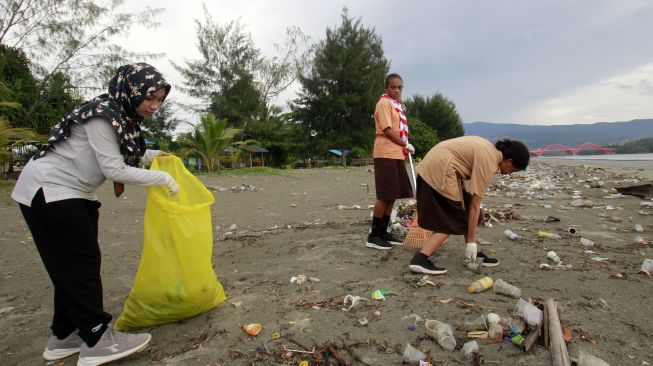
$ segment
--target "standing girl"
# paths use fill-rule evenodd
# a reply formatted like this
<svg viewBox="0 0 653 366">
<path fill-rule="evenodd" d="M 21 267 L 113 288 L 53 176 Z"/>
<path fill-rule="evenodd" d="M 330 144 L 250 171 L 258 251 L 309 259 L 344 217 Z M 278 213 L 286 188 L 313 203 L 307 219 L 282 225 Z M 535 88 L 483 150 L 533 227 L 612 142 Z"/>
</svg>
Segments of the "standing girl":
<svg viewBox="0 0 653 366">
<path fill-rule="evenodd" d="M 374 159 L 374 165 L 376 200 L 373 213 L 372 230 L 368 236 L 366 246 L 371 248 L 383 250 L 391 249 L 393 244 L 401 246 L 402 242 L 387 232 L 390 216 L 396 199 L 412 197 L 413 193 L 405 166 L 405 157 L 415 152 L 414 148 L 408 141 L 408 127 L 401 97 L 403 89 L 403 79 L 397 74 L 389 74 L 385 79 L 385 87 L 386 93 L 381 96 L 376 106 L 374 115 L 376 131 L 373 155 Z"/>
</svg>

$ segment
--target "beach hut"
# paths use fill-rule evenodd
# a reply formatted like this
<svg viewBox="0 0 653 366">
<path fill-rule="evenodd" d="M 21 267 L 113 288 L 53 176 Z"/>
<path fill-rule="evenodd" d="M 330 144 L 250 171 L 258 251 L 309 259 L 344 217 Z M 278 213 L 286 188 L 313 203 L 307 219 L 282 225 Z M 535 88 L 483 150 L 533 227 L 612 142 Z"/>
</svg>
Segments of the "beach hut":
<svg viewBox="0 0 653 366">
<path fill-rule="evenodd" d="M 252 155 L 253 154 L 261 154 L 260 157 L 261 166 L 264 166 L 264 157 L 263 153 L 264 154 L 270 153 L 265 149 L 261 147 L 253 145 L 244 145 L 239 147 L 241 149 L 248 153 L 249 157 L 249 167 L 253 166 Z"/>
<path fill-rule="evenodd" d="M 340 160 L 343 166 L 346 165 L 346 156 L 350 154 L 350 150 L 346 150 L 330 149 L 329 152 L 335 155 L 334 158 L 334 164 L 338 164 L 338 160 Z"/>
</svg>

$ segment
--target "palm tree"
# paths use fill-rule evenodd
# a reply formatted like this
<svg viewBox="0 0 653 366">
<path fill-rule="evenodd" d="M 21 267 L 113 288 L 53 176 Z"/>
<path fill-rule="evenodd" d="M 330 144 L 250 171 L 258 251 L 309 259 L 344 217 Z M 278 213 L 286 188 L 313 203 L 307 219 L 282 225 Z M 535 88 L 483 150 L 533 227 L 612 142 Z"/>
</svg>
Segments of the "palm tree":
<svg viewBox="0 0 653 366">
<path fill-rule="evenodd" d="M 188 148 L 189 153 L 194 153 L 201 156 L 208 171 L 212 171 L 219 166 L 219 158 L 224 155 L 224 149 L 234 137 L 242 129 L 230 128 L 226 128 L 227 121 L 223 119 L 218 119 L 211 113 L 200 116 L 200 123 L 193 126 L 193 130 L 189 133 L 181 138 L 180 144 Z"/>
<path fill-rule="evenodd" d="M 12 128 L 5 116 L 0 115 L 0 166 L 3 166 L 7 163 L 11 163 L 13 160 L 12 148 L 36 142 L 44 142 L 46 138 L 38 134 L 33 129 L 27 128 Z M 21 108 L 21 104 L 8 100 L 9 90 L 3 83 L 0 83 L 0 111 L 4 109 L 16 109 Z"/>
</svg>

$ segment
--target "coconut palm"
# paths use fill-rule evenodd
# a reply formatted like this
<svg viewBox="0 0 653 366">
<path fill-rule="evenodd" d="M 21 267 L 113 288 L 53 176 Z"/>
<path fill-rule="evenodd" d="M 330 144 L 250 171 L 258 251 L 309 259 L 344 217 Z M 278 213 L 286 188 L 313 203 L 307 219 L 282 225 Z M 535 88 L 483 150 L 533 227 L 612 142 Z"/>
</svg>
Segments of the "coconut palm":
<svg viewBox="0 0 653 366">
<path fill-rule="evenodd" d="M 230 128 L 226 128 L 227 121 L 222 119 L 217 119 L 212 113 L 200 116 L 200 124 L 193 125 L 193 129 L 187 134 L 181 137 L 180 144 L 188 148 L 191 154 L 197 154 L 201 156 L 208 171 L 214 171 L 219 165 L 219 158 L 224 155 L 224 149 L 234 137 L 242 129 Z"/>
</svg>

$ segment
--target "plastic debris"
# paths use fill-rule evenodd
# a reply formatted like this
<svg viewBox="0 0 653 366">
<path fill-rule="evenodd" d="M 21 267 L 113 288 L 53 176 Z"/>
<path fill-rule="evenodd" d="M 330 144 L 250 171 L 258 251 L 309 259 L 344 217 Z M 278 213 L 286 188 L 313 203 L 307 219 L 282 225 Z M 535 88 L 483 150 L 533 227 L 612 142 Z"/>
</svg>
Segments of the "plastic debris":
<svg viewBox="0 0 653 366">
<path fill-rule="evenodd" d="M 343 305 L 346 306 L 341 309 L 344 311 L 348 311 L 352 309 L 354 307 L 361 301 L 369 301 L 368 299 L 358 296 L 346 295 L 343 301 Z M 348 303 L 350 305 L 347 307 Z"/>
<path fill-rule="evenodd" d="M 379 289 L 372 292 L 371 297 L 374 300 L 385 300 L 385 294 L 389 293 L 387 289 Z"/>
<path fill-rule="evenodd" d="M 421 361 L 425 359 L 426 355 L 425 354 L 408 343 L 405 348 L 403 355 L 403 361 L 409 363 L 416 363 Z"/>
<path fill-rule="evenodd" d="M 511 240 L 516 240 L 521 239 L 521 237 L 510 230 L 505 230 L 503 234 Z"/>
<path fill-rule="evenodd" d="M 296 283 L 299 285 L 301 285 L 306 282 L 307 278 L 305 275 L 301 274 L 299 274 L 299 275 L 291 277 L 290 282 L 291 283 Z"/>
</svg>

